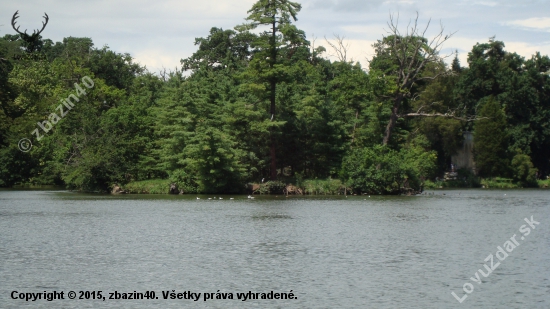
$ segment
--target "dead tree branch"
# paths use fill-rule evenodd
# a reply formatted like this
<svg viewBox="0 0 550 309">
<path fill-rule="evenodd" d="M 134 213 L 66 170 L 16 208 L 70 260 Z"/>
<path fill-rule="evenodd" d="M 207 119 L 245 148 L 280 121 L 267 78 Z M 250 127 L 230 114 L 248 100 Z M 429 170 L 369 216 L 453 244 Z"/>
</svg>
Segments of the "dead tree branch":
<svg viewBox="0 0 550 309">
<path fill-rule="evenodd" d="M 446 72 L 437 72 L 430 76 L 423 75 L 426 68 L 431 64 L 437 64 L 442 63 L 445 58 L 451 56 L 442 56 L 439 54 L 442 48 L 443 43 L 447 41 L 454 33 L 444 35 L 444 28 L 440 22 L 440 29 L 435 36 L 430 39 L 426 38 L 426 33 L 431 23 L 431 18 L 424 28 L 420 28 L 418 24 L 419 14 L 417 13 L 415 19 L 409 21 L 404 34 L 399 30 L 399 15 L 395 16 L 390 14 L 390 19 L 388 25 L 387 35 L 383 35 L 383 39 L 374 44 L 375 50 L 377 57 L 385 57 L 392 63 L 396 65 L 396 69 L 388 74 L 392 74 L 396 82 L 396 88 L 391 95 L 393 103 L 390 119 L 384 133 L 383 144 L 386 145 L 389 141 L 393 129 L 400 115 L 400 110 L 404 100 L 413 97 L 413 86 L 419 82 L 425 80 L 434 80 L 448 73 Z M 415 114 L 419 115 L 427 115 L 424 113 L 410 113 L 411 116 Z"/>
<path fill-rule="evenodd" d="M 408 113 L 399 115 L 400 118 L 411 117 L 440 117 L 454 119 L 467 122 L 477 121 L 485 119 L 489 119 L 488 117 L 484 117 L 470 116 L 463 117 L 452 114 L 444 113 L 446 114 L 440 113 L 426 113 L 420 112 L 422 113 Z"/>
<path fill-rule="evenodd" d="M 335 57 L 341 62 L 347 62 L 347 54 L 350 44 L 344 42 L 345 38 L 345 36 L 341 36 L 337 34 L 334 34 L 334 39 L 337 43 L 333 43 L 329 41 L 326 37 L 327 36 L 324 37 L 327 44 L 331 47 L 334 52 L 333 54 L 329 54 L 330 56 L 334 56 Z"/>
</svg>

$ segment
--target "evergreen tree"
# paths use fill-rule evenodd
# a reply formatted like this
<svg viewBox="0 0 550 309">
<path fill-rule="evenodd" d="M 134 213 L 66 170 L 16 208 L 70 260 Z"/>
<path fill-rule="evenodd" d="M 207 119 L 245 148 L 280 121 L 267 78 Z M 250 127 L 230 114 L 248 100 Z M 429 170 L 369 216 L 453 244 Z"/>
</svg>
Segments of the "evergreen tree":
<svg viewBox="0 0 550 309">
<path fill-rule="evenodd" d="M 451 67 L 451 71 L 457 74 L 461 73 L 463 70 L 463 69 L 460 64 L 460 62 L 458 58 L 458 52 L 459 51 L 455 52 L 455 56 L 452 62 Z"/>
<path fill-rule="evenodd" d="M 276 98 L 277 86 L 284 77 L 285 73 L 285 66 L 281 64 L 281 57 L 280 48 L 284 46 L 291 49 L 307 43 L 303 31 L 299 31 L 290 21 L 297 20 L 296 16 L 301 8 L 300 4 L 286 0 L 259 0 L 254 4 L 252 8 L 248 11 L 249 15 L 246 19 L 251 22 L 235 28 L 239 30 L 255 29 L 259 26 L 268 26 L 269 30 L 262 32 L 252 45 L 255 50 L 254 56 L 250 64 L 248 75 L 251 84 L 257 84 L 251 88 L 257 88 L 256 94 L 261 101 L 267 99 L 269 102 L 269 118 L 271 122 L 276 122 Z M 283 123 L 274 123 L 269 127 L 270 135 L 270 176 L 273 181 L 277 178 L 277 163 L 276 159 L 277 147 L 277 138 L 275 130 Z M 261 85 L 265 83 L 265 87 Z"/>
<path fill-rule="evenodd" d="M 476 168 L 480 176 L 486 177 L 505 176 L 507 173 L 506 169 L 508 164 L 507 145 L 508 134 L 507 133 L 506 117 L 499 103 L 491 96 L 483 105 L 480 112 L 480 117 L 485 118 L 475 123 L 474 132 L 474 156 L 476 164 Z"/>
</svg>

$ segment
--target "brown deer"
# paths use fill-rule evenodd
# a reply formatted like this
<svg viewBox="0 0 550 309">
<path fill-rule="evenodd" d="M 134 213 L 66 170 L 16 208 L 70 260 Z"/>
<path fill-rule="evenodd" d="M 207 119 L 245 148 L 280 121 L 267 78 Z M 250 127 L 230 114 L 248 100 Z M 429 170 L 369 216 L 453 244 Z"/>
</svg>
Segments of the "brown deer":
<svg viewBox="0 0 550 309">
<path fill-rule="evenodd" d="M 27 29 L 23 32 L 18 31 L 20 26 L 16 26 L 16 19 L 19 18 L 17 10 L 13 15 L 11 23 L 13 28 L 20 36 L 23 41 L 27 43 L 27 52 L 34 52 L 39 46 L 39 42 L 38 42 L 40 35 L 45 28 L 49 20 L 49 16 L 44 12 L 45 16 L 43 16 L 46 21 L 41 23 L 43 24 L 42 29 L 38 30 L 34 30 L 31 35 L 27 34 Z"/>
</svg>

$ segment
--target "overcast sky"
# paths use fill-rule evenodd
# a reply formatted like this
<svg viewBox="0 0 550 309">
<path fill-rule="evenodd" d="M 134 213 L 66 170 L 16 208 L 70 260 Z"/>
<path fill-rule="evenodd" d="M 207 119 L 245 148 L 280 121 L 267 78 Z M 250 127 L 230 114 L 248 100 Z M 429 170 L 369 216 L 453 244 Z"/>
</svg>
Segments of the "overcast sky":
<svg viewBox="0 0 550 309">
<path fill-rule="evenodd" d="M 147 66 L 150 71 L 155 72 L 162 68 L 172 69 L 180 65 L 180 59 L 188 57 L 195 51 L 194 38 L 207 36 L 211 27 L 230 29 L 243 22 L 255 0 L 157 0 L 153 1 L 137 0 L 90 0 L 86 1 L 52 0 L 39 0 L 12 1 L 2 0 L 0 7 L 0 35 L 15 33 L 10 24 L 13 13 L 19 9 L 18 25 L 29 32 L 40 27 L 44 11 L 51 18 L 42 36 L 57 42 L 68 36 L 92 38 L 97 48 L 107 45 L 113 50 L 122 53 L 129 53 L 140 63 Z M 457 32 L 444 46 L 444 53 L 458 50 L 462 65 L 466 65 L 467 54 L 477 42 L 483 43 L 493 36 L 505 43 L 507 51 L 513 51 L 527 58 L 537 51 L 550 56 L 550 0 L 421 0 L 302 0 L 302 9 L 298 16 L 297 27 L 305 31 L 310 41 L 315 37 L 315 45 L 329 46 L 324 42 L 324 36 L 331 38 L 335 34 L 345 37 L 349 45 L 349 57 L 366 65 L 366 58 L 372 58 L 372 43 L 381 38 L 387 28 L 390 13 L 399 14 L 401 29 L 419 13 L 422 27 L 431 18 L 431 25 L 427 34 L 435 34 L 442 23 L 446 33 Z"/>
</svg>

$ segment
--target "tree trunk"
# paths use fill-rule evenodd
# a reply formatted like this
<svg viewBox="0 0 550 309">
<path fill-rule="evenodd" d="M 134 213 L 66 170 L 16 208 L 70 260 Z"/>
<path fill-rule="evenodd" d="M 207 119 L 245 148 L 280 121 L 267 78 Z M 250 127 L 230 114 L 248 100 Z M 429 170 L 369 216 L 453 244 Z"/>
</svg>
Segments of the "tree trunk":
<svg viewBox="0 0 550 309">
<path fill-rule="evenodd" d="M 277 176 L 276 163 L 276 140 L 274 136 L 273 128 L 270 128 L 270 156 L 271 160 L 270 169 L 270 174 L 271 180 L 276 180 Z M 274 77 L 271 77 L 270 84 L 270 105 L 271 121 L 275 121 L 275 111 L 276 89 L 276 81 Z M 272 31 L 272 49 L 270 63 L 271 69 L 273 69 L 276 59 L 277 55 L 277 51 L 275 43 L 276 35 L 276 21 L 275 16 L 273 16 Z"/>
<path fill-rule="evenodd" d="M 270 176 L 271 180 L 276 180 L 277 178 L 277 171 L 276 166 L 277 168 L 276 161 L 276 153 L 275 140 L 273 136 L 271 136 L 271 145 L 270 149 L 271 161 L 270 170 L 271 174 Z"/>
<path fill-rule="evenodd" d="M 273 128 L 270 128 L 270 155 L 271 159 L 270 170 L 270 176 L 271 180 L 276 180 L 277 176 L 276 153 L 276 140 L 274 135 Z M 270 102 L 271 100 L 270 112 L 272 116 L 271 121 L 274 121 L 275 109 L 275 97 L 276 85 L 275 81 L 271 81 L 271 87 Z"/>
<path fill-rule="evenodd" d="M 359 110 L 356 110 L 356 114 L 355 121 L 352 133 L 352 139 L 351 144 L 353 144 L 355 139 L 355 135 L 356 127 L 358 116 Z"/>
<path fill-rule="evenodd" d="M 391 114 L 390 119 L 384 133 L 383 144 L 383 145 L 387 145 L 390 139 L 392 132 L 393 128 L 394 128 L 398 118 L 399 109 L 402 101 L 403 100 L 403 96 L 402 94 L 398 94 L 395 99 Z"/>
</svg>

